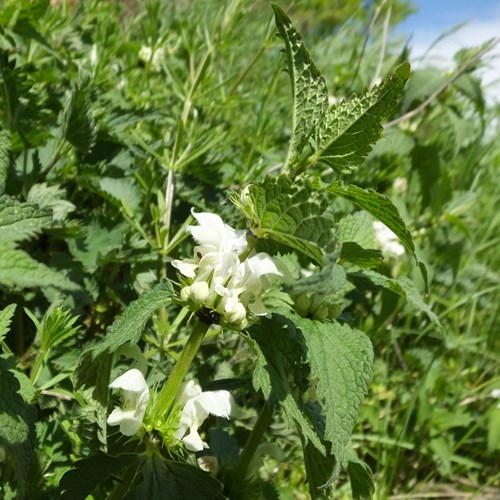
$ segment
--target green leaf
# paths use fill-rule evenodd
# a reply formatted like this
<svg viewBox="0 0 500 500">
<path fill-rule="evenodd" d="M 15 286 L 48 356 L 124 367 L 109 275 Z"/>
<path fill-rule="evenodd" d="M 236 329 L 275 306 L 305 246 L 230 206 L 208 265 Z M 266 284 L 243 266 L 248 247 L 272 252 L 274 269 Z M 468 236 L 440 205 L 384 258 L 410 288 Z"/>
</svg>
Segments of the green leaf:
<svg viewBox="0 0 500 500">
<path fill-rule="evenodd" d="M 371 500 L 373 497 L 375 488 L 374 487 L 372 471 L 367 464 L 357 458 L 352 460 L 350 456 L 347 462 L 347 470 L 351 486 L 353 500 Z"/>
<path fill-rule="evenodd" d="M 250 329 L 250 334 L 246 338 L 256 357 L 256 365 L 252 375 L 254 388 L 262 391 L 271 408 L 278 403 L 282 406 L 287 418 L 295 423 L 305 443 L 310 442 L 321 454 L 325 455 L 325 449 L 318 436 L 309 422 L 304 416 L 292 394 L 296 387 L 303 393 L 307 388 L 307 379 L 309 368 L 306 363 L 304 346 L 301 336 L 287 318 L 274 314 L 271 319 L 262 319 Z"/>
<path fill-rule="evenodd" d="M 83 153 L 88 153 L 92 148 L 95 143 L 97 132 L 97 128 L 91 112 L 91 105 L 92 101 L 91 94 L 91 83 L 89 77 L 83 77 L 73 90 L 64 110 L 64 120 L 63 137 L 79 151 Z"/>
<path fill-rule="evenodd" d="M 414 258 L 421 272 L 425 282 L 426 290 L 428 286 L 427 275 L 424 263 L 420 262 L 417 256 L 411 233 L 401 217 L 397 208 L 387 196 L 376 192 L 372 189 L 365 189 L 351 184 L 345 188 L 342 182 L 337 182 L 327 186 L 316 180 L 313 186 L 318 189 L 325 189 L 328 193 L 345 198 L 366 211 L 379 220 L 395 233 L 404 247 Z"/>
<path fill-rule="evenodd" d="M 35 421 L 36 413 L 34 407 L 24 400 L 20 393 L 21 387 L 15 367 L 15 359 L 0 355 L 0 445 L 6 452 L 6 459 L 13 471 L 19 497 L 23 497 L 30 464 L 33 456 L 35 437 Z"/>
<path fill-rule="evenodd" d="M 375 236 L 372 217 L 366 211 L 360 211 L 344 216 L 339 222 L 339 234 L 341 242 L 352 242 L 357 244 L 364 248 L 372 248 Z"/>
<path fill-rule="evenodd" d="M 377 266 L 379 264 L 383 261 L 383 255 L 381 251 L 372 249 L 366 249 L 353 242 L 345 242 L 342 246 L 341 261 L 353 263 L 360 267 L 368 268 Z"/>
<path fill-rule="evenodd" d="M 307 180 L 302 179 L 294 183 L 285 175 L 275 177 L 267 177 L 263 182 L 250 185 L 248 189 L 248 194 L 243 202 L 232 196 L 233 202 L 243 211 L 250 221 L 250 228 L 257 238 L 269 238 L 302 252 L 322 265 L 324 253 L 330 251 L 336 240 L 333 233 L 334 224 L 333 215 L 328 210 L 328 199 L 320 193 L 314 191 Z"/>
<path fill-rule="evenodd" d="M 362 332 L 336 322 L 320 322 L 302 318 L 291 312 L 282 312 L 302 333 L 307 350 L 307 356 L 311 369 L 310 378 L 318 381 L 316 390 L 317 400 L 323 408 L 323 414 L 325 421 L 324 440 L 331 442 L 331 452 L 335 457 L 338 464 L 343 462 L 346 447 L 350 439 L 353 427 L 357 419 L 359 408 L 366 394 L 368 386 L 372 376 L 373 352 L 371 343 L 367 336 Z M 333 481 L 338 471 L 336 470 L 331 480 Z"/>
<path fill-rule="evenodd" d="M 25 252 L 19 249 L 15 248 L 9 243 L 0 242 L 0 254 L 2 257 L 0 260 L 0 283 L 8 287 L 24 288 L 41 287 L 47 287 L 49 286 L 65 290 L 76 291 L 80 289 L 78 285 L 73 282 L 61 273 L 50 268 L 44 264 L 33 259 Z"/>
<path fill-rule="evenodd" d="M 442 325 L 437 315 L 432 310 L 427 303 L 425 303 L 422 296 L 411 281 L 407 278 L 403 277 L 396 279 L 390 278 L 375 271 L 369 270 L 364 270 L 358 272 L 348 273 L 346 278 L 359 288 L 373 288 L 382 287 L 392 291 L 405 298 L 408 302 L 415 310 L 424 312 L 429 318 L 432 321 L 442 329 Z"/>
<path fill-rule="evenodd" d="M 96 382 L 97 369 L 102 359 L 111 354 L 124 344 L 129 342 L 133 344 L 137 343 L 146 324 L 153 314 L 161 307 L 171 302 L 175 296 L 173 289 L 169 281 L 165 281 L 157 285 L 151 290 L 142 294 L 138 299 L 130 304 L 119 318 L 107 329 L 105 337 L 99 344 L 84 351 L 81 356 L 75 372 L 76 387 L 85 386 L 93 386 Z"/>
<path fill-rule="evenodd" d="M 47 183 L 41 183 L 39 184 L 34 184 L 30 189 L 27 196 L 27 202 L 34 205 L 38 205 L 39 208 L 49 210 L 52 212 L 52 219 L 55 221 L 63 221 L 69 213 L 75 210 L 76 207 L 70 202 L 64 199 L 65 193 L 61 187 L 57 186 L 48 186 Z"/>
<path fill-rule="evenodd" d="M 328 262 L 322 269 L 308 276 L 299 278 L 290 285 L 290 293 L 295 294 L 307 293 L 310 292 L 314 294 L 331 294 L 336 292 L 343 288 L 347 281 L 345 272 L 342 266 L 339 265 L 334 262 Z"/>
<path fill-rule="evenodd" d="M 16 308 L 16 304 L 10 304 L 1 311 L 0 312 L 0 342 L 2 342 L 7 334 L 9 330 L 10 324 Z"/>
<path fill-rule="evenodd" d="M 10 139 L 9 134 L 5 131 L 3 129 L 0 133 L 0 195 L 2 195 L 5 191 L 6 182 L 8 173 L 9 166 L 10 146 Z"/>
<path fill-rule="evenodd" d="M 116 456 L 111 456 L 102 452 L 98 452 L 94 455 L 74 462 L 74 468 L 66 472 L 61 479 L 59 483 L 62 493 L 59 500 L 85 500 L 93 491 L 97 486 L 103 482 L 110 476 L 118 473 L 130 465 L 137 460 L 137 455 L 133 454 L 123 454 Z"/>
<path fill-rule="evenodd" d="M 0 243 L 5 242 L 15 242 L 24 240 L 38 233 L 50 223 L 51 218 L 48 212 L 39 208 L 26 203 L 22 203 L 17 200 L 6 195 L 0 196 Z"/>
<path fill-rule="evenodd" d="M 305 47 L 301 34 L 296 30 L 283 10 L 275 4 L 271 4 L 275 15 L 276 27 L 285 44 L 286 61 L 291 83 L 293 103 L 292 132 L 286 161 L 283 168 L 285 173 L 291 174 L 294 178 L 293 169 L 303 149 L 308 143 L 309 139 L 318 124 L 324 117 L 328 108 L 328 91 L 324 80 Z"/>
<path fill-rule="evenodd" d="M 143 480 L 132 492 L 135 498 L 154 500 L 162 500 L 166 498 L 177 499 L 223 500 L 222 489 L 224 485 L 199 468 L 188 464 L 164 460 L 158 453 L 143 459 L 140 469 Z"/>
<path fill-rule="evenodd" d="M 361 97 L 356 96 L 338 106 L 331 107 L 325 120 L 319 122 L 315 135 L 316 148 L 314 153 L 308 160 L 308 165 L 312 165 L 318 162 L 324 163 L 338 173 L 346 173 L 360 165 L 372 149 L 372 145 L 381 137 L 383 130 L 381 122 L 389 117 L 398 102 L 410 73 L 410 67 L 409 63 L 404 63 L 397 68 L 393 74 L 387 77 L 377 86 Z"/>
</svg>

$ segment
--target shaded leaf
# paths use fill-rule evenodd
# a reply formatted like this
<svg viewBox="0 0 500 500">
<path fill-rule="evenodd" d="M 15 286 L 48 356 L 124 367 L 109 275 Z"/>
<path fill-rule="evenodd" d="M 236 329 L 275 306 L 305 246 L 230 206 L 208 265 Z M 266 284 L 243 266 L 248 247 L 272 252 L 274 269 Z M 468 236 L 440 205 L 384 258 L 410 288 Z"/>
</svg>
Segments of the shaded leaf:
<svg viewBox="0 0 500 500">
<path fill-rule="evenodd" d="M 0 342 L 2 342 L 7 334 L 9 330 L 10 324 L 16 308 L 16 304 L 10 304 L 1 311 L 0 312 Z"/>
</svg>

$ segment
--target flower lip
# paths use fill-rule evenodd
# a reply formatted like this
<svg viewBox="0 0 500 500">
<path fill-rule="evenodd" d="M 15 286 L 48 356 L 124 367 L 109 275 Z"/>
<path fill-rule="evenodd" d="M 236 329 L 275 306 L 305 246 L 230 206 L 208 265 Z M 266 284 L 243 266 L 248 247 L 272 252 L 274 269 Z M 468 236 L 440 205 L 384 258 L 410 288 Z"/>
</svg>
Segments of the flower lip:
<svg viewBox="0 0 500 500">
<path fill-rule="evenodd" d="M 150 396 L 148 386 L 141 371 L 137 369 L 130 369 L 109 384 L 109 388 L 119 389 L 123 390 L 122 398 L 123 408 L 116 407 L 109 416 L 107 420 L 108 425 L 113 426 L 119 425 L 121 433 L 127 436 L 132 436 L 137 433 L 141 426 Z"/>
</svg>

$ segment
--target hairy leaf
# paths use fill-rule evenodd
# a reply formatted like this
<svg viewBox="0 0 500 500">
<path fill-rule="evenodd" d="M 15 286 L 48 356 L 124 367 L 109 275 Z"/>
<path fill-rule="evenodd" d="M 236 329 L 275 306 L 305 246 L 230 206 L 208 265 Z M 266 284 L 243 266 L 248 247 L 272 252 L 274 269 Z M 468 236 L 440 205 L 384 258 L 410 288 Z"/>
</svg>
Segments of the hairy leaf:
<svg viewBox="0 0 500 500">
<path fill-rule="evenodd" d="M 375 488 L 374 487 L 372 471 L 368 465 L 356 457 L 349 456 L 347 462 L 347 470 L 351 486 L 352 496 L 353 500 L 371 500 L 373 496 Z"/>
<path fill-rule="evenodd" d="M 356 243 L 364 248 L 371 248 L 375 238 L 375 234 L 372 217 L 365 210 L 345 215 L 339 222 L 339 233 L 340 239 L 343 243 L 348 242 Z"/>
<path fill-rule="evenodd" d="M 296 386 L 302 394 L 307 388 L 307 379 L 309 368 L 306 363 L 304 345 L 300 334 L 286 318 L 274 314 L 271 319 L 263 319 L 251 328 L 250 335 L 247 339 L 256 356 L 256 366 L 253 372 L 253 385 L 256 390 L 261 390 L 271 407 L 278 403 L 282 406 L 287 418 L 295 423 L 305 443 L 309 442 L 324 456 L 325 449 L 318 436 L 309 422 L 304 416 L 292 394 Z"/>
<path fill-rule="evenodd" d="M 293 103 L 293 113 L 292 132 L 286 161 L 284 167 L 284 172 L 293 173 L 295 164 L 318 124 L 324 117 L 328 108 L 328 91 L 324 80 L 305 47 L 301 34 L 295 29 L 290 20 L 283 10 L 275 4 L 272 4 L 275 16 L 276 26 L 280 36 L 285 44 L 286 61 L 291 83 Z"/>
<path fill-rule="evenodd" d="M 371 343 L 367 336 L 362 332 L 336 322 L 320 322 L 302 318 L 291 312 L 283 312 L 302 333 L 307 350 L 307 356 L 311 369 L 311 379 L 317 380 L 317 400 L 323 408 L 323 414 L 325 421 L 324 440 L 331 442 L 331 452 L 335 457 L 338 464 L 342 463 L 345 453 L 345 449 L 350 439 L 353 427 L 357 419 L 359 408 L 366 394 L 368 385 L 372 375 L 373 351 Z M 339 469 L 334 472 L 333 480 Z"/>
<path fill-rule="evenodd" d="M 96 379 L 95 369 L 103 358 L 112 353 L 125 343 L 137 343 L 146 324 L 153 314 L 161 307 L 174 300 L 174 291 L 169 281 L 165 281 L 142 295 L 128 306 L 123 313 L 107 330 L 105 338 L 96 346 L 90 348 L 83 352 L 75 372 L 77 387 L 95 385 Z"/>
<path fill-rule="evenodd" d="M 140 470 L 144 480 L 134 489 L 135 497 L 154 500 L 162 500 L 166 498 L 178 499 L 223 500 L 222 489 L 223 485 L 209 474 L 192 465 L 171 461 L 164 460 L 159 454 L 143 458 Z"/>
<path fill-rule="evenodd" d="M 92 493 L 95 488 L 113 474 L 117 474 L 137 460 L 137 455 L 133 454 L 123 454 L 116 456 L 111 456 L 98 451 L 95 455 L 76 461 L 73 469 L 67 471 L 61 479 L 59 483 L 62 493 L 59 500 L 84 500 Z"/>
<path fill-rule="evenodd" d="M 262 183 L 249 185 L 248 194 L 243 201 L 236 200 L 233 196 L 233 202 L 240 207 L 250 221 L 250 228 L 257 238 L 269 238 L 302 252 L 322 265 L 324 253 L 331 249 L 335 241 L 333 230 L 334 225 L 333 216 L 328 210 L 327 198 L 320 193 L 314 191 L 308 181 L 303 179 L 294 183 L 286 176 L 282 175 L 278 177 L 267 177 Z"/>
<path fill-rule="evenodd" d="M 383 255 L 381 251 L 372 249 L 366 249 L 353 242 L 346 242 L 342 245 L 341 260 L 344 262 L 350 262 L 362 267 L 368 268 L 377 266 L 379 264 L 383 261 Z"/>
<path fill-rule="evenodd" d="M 8 287 L 26 288 L 37 287 L 45 287 L 49 286 L 65 290 L 74 291 L 79 290 L 79 286 L 73 282 L 61 273 L 48 267 L 48 266 L 31 258 L 29 254 L 9 244 L 0 241 L 0 254 L 2 257 L 0 260 L 0 283 Z"/>
<path fill-rule="evenodd" d="M 3 195 L 0 198 L 0 243 L 5 242 L 15 242 L 24 240 L 38 233 L 49 224 L 51 218 L 47 211 L 36 207 L 26 203 L 22 203 L 13 198 Z"/>
<path fill-rule="evenodd" d="M 15 369 L 14 359 L 0 355 L 0 445 L 6 452 L 6 458 L 11 466 L 15 476 L 19 498 L 23 496 L 29 468 L 33 455 L 35 436 L 35 421 L 36 413 L 34 408 L 22 397 L 20 383 L 18 379 L 20 374 Z"/>
<path fill-rule="evenodd" d="M 33 184 L 27 196 L 27 202 L 34 205 L 38 205 L 39 208 L 49 210 L 52 212 L 52 217 L 54 221 L 63 221 L 69 213 L 75 210 L 76 207 L 70 202 L 64 199 L 65 193 L 63 189 L 58 186 L 48 186 L 47 183 Z"/>
<path fill-rule="evenodd" d="M 308 160 L 309 166 L 318 162 L 324 163 L 338 173 L 347 173 L 361 164 L 371 150 L 374 143 L 381 137 L 383 130 L 381 122 L 389 117 L 398 102 L 410 73 L 410 67 L 408 63 L 402 63 L 393 74 L 387 77 L 377 86 L 361 97 L 356 96 L 338 106 L 334 106 L 329 110 L 326 120 L 319 122 L 315 135 L 315 152 Z"/>
<path fill-rule="evenodd" d="M 84 77 L 74 88 L 64 110 L 64 122 L 63 137 L 79 151 L 83 153 L 88 153 L 91 149 L 95 142 L 97 133 L 97 128 L 91 112 L 91 85 L 88 77 Z"/>
<path fill-rule="evenodd" d="M 10 324 L 16 308 L 16 304 L 10 304 L 1 311 L 0 312 L 0 342 L 2 342 L 9 330 Z"/>
</svg>

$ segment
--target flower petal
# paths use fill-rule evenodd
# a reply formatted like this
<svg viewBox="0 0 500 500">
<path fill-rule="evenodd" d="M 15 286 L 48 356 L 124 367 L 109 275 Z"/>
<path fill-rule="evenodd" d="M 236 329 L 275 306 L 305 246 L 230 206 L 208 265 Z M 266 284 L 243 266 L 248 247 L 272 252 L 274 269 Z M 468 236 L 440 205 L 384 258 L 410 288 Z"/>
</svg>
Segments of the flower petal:
<svg viewBox="0 0 500 500">
<path fill-rule="evenodd" d="M 203 392 L 195 398 L 197 406 L 201 406 L 204 410 L 213 415 L 220 417 L 229 418 L 233 411 L 234 405 L 234 400 L 231 394 L 225 390 L 220 390 L 218 391 L 209 391 Z"/>
<path fill-rule="evenodd" d="M 149 391 L 148 386 L 142 373 L 142 372 L 135 368 L 127 371 L 112 382 L 109 385 L 110 388 L 117 388 L 122 389 L 126 391 L 142 393 L 142 392 Z"/>
<path fill-rule="evenodd" d="M 179 270 L 183 275 L 187 277 L 194 278 L 195 276 L 195 271 L 198 267 L 198 262 L 192 259 L 188 259 L 180 260 L 176 259 L 171 261 L 172 266 Z"/>
</svg>

